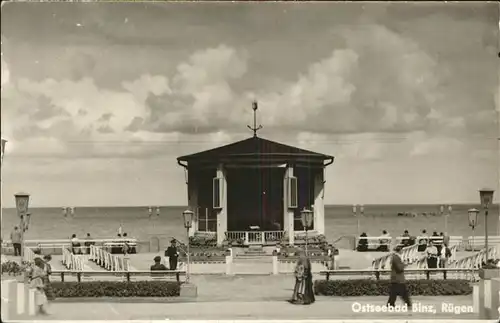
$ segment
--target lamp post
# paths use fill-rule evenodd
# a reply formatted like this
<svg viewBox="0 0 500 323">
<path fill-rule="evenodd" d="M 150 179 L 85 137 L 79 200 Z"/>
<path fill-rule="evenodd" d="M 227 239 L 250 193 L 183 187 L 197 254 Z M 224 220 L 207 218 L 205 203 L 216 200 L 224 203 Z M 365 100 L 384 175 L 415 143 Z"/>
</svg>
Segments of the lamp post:
<svg viewBox="0 0 500 323">
<path fill-rule="evenodd" d="M 357 220 L 357 235 L 359 238 L 360 234 L 360 225 L 361 217 L 364 216 L 364 207 L 363 205 L 359 205 L 359 210 L 357 205 L 353 205 L 352 209 L 353 215 Z M 359 211 L 359 216 L 358 213 L 358 209 Z"/>
<path fill-rule="evenodd" d="M 480 211 L 478 209 L 474 208 L 468 210 L 468 214 L 469 226 L 471 227 L 472 231 L 472 244 L 474 247 L 475 232 L 475 228 L 477 225 L 477 217 Z"/>
<path fill-rule="evenodd" d="M 484 188 L 479 191 L 481 204 L 484 210 L 485 214 L 485 223 L 484 221 L 485 229 L 485 245 L 486 253 L 488 253 L 488 213 L 489 205 L 492 203 L 494 191 L 495 190 L 491 189 Z"/>
<path fill-rule="evenodd" d="M 448 233 L 448 220 L 451 215 L 452 211 L 453 210 L 451 205 L 449 205 L 446 207 L 445 205 L 441 205 L 440 208 L 440 213 L 441 215 L 444 219 L 444 227 L 445 227 L 444 231 L 447 235 Z M 445 210 L 449 211 L 445 214 Z"/>
<path fill-rule="evenodd" d="M 475 229 L 475 228 L 477 225 L 477 217 L 480 211 L 477 209 L 473 208 L 468 210 L 468 214 L 469 226 L 471 227 L 472 231 L 472 251 L 474 251 Z M 474 265 L 472 268 L 472 278 L 474 281 Z"/>
<path fill-rule="evenodd" d="M 186 278 L 186 282 L 189 282 L 190 276 L 190 247 L 189 234 L 189 230 L 192 226 L 193 216 L 194 216 L 194 212 L 190 210 L 186 210 L 183 212 L 184 226 L 186 228 L 187 234 L 187 265 Z"/>
<path fill-rule="evenodd" d="M 311 210 L 304 208 L 303 209 L 301 212 L 301 221 L 304 228 L 306 234 L 305 249 L 306 257 L 308 254 L 308 231 L 310 226 L 312 225 L 313 213 Z"/>
<path fill-rule="evenodd" d="M 30 215 L 28 212 L 29 201 L 30 195 L 26 193 L 15 193 L 16 210 L 20 220 L 21 238 L 21 260 L 24 260 L 24 232 L 28 230 L 29 227 Z"/>
</svg>

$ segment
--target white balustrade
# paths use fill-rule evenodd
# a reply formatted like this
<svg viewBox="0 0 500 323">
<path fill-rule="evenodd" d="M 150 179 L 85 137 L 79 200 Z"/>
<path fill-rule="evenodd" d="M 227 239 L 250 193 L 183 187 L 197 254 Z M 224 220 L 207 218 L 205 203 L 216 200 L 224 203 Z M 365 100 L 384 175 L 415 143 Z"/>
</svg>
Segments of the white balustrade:
<svg viewBox="0 0 500 323">
<path fill-rule="evenodd" d="M 84 271 L 84 269 L 86 269 L 85 263 L 85 259 L 77 256 L 72 253 L 67 249 L 63 249 L 63 258 L 62 262 L 66 268 L 75 271 Z"/>
<path fill-rule="evenodd" d="M 112 271 L 128 271 L 135 270 L 130 266 L 128 258 L 121 257 L 121 256 L 112 254 L 100 247 L 94 246 L 90 246 L 90 255 L 89 259 L 93 261 L 99 265 L 107 270 Z"/>
<path fill-rule="evenodd" d="M 226 233 L 226 237 L 229 241 L 240 240 L 245 244 L 274 244 L 279 242 L 284 238 L 285 231 L 230 231 Z"/>
<path fill-rule="evenodd" d="M 33 252 L 31 248 L 28 247 L 24 247 L 24 260 L 30 263 L 33 263 L 35 258 L 37 257 L 34 252 Z"/>
</svg>

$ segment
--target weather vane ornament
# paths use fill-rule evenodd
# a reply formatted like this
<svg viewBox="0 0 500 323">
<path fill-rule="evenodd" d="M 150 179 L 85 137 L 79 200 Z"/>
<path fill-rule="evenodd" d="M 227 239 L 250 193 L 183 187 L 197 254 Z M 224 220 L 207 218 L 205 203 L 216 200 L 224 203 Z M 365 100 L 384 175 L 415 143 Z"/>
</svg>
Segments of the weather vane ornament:
<svg viewBox="0 0 500 323">
<path fill-rule="evenodd" d="M 257 126 L 257 115 L 258 105 L 257 101 L 253 101 L 252 106 L 254 119 L 253 126 L 252 128 L 250 125 L 247 125 L 248 128 L 253 131 L 253 136 L 256 137 L 257 137 L 257 131 L 263 128 L 263 126 L 261 125 Z"/>
</svg>

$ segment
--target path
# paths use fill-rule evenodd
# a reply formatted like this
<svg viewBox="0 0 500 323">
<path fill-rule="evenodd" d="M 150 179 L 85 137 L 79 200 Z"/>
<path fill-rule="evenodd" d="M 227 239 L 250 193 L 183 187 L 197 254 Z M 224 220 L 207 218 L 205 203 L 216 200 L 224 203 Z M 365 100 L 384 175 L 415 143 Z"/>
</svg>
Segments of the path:
<svg viewBox="0 0 500 323">
<path fill-rule="evenodd" d="M 373 297 L 341 298 L 319 297 L 315 303 L 309 306 L 300 306 L 292 305 L 283 300 L 265 301 L 245 301 L 215 302 L 211 301 L 182 303 L 101 303 L 53 303 L 51 307 L 51 315 L 46 319 L 58 320 L 148 320 L 169 319 L 173 320 L 188 319 L 221 320 L 248 319 L 287 319 L 302 320 L 309 319 L 401 319 L 405 318 L 416 319 L 446 319 L 455 320 L 476 318 L 477 314 L 464 314 L 444 313 L 441 309 L 441 297 L 416 297 L 413 302 L 428 306 L 433 305 L 437 307 L 436 313 L 376 313 L 372 312 L 356 313 L 352 310 L 353 303 L 358 302 L 363 304 L 382 305 L 387 301 L 386 297 Z M 447 301 L 456 305 L 469 305 L 471 297 L 449 297 Z"/>
</svg>

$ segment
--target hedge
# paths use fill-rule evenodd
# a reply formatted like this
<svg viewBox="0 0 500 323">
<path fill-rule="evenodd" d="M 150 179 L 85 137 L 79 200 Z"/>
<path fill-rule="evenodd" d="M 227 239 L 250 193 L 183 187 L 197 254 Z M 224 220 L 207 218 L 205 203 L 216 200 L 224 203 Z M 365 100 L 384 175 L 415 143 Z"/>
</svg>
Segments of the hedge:
<svg viewBox="0 0 500 323">
<path fill-rule="evenodd" d="M 51 285 L 55 298 L 72 298 L 79 297 L 86 298 L 109 297 L 174 297 L 180 295 L 180 283 L 167 281 L 149 281 L 127 282 L 100 281 L 96 282 L 52 282 Z"/>
<path fill-rule="evenodd" d="M 375 296 L 388 295 L 390 282 L 389 280 L 377 280 L 360 279 L 356 280 L 317 280 L 314 282 L 316 295 L 333 296 Z M 453 295 L 468 295 L 472 294 L 472 288 L 468 280 L 451 279 L 449 280 L 407 280 L 407 286 L 411 295 L 432 296 Z"/>
</svg>

